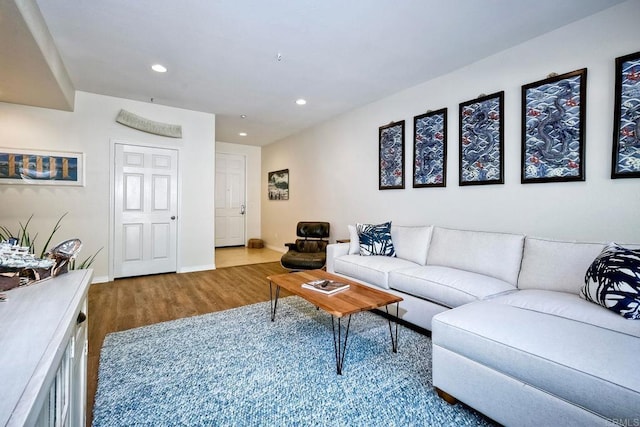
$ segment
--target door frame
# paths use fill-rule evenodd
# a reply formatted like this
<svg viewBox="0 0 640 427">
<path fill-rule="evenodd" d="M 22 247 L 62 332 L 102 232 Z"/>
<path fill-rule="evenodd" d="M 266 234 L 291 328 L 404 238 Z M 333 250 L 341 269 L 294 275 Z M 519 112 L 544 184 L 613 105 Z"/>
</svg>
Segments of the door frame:
<svg viewBox="0 0 640 427">
<path fill-rule="evenodd" d="M 182 179 L 180 163 L 181 161 L 181 149 L 178 147 L 169 147 L 158 144 L 140 143 L 111 138 L 110 143 L 109 152 L 109 218 L 108 243 L 109 247 L 108 256 L 108 281 L 114 281 L 115 261 L 115 249 L 114 245 L 115 237 L 115 176 L 116 170 L 115 166 L 116 154 L 116 145 L 125 145 L 158 149 L 172 150 L 176 151 L 178 155 L 177 172 L 177 217 L 176 240 L 176 270 L 178 273 L 181 269 L 180 239 L 181 231 L 181 199 Z"/>
</svg>

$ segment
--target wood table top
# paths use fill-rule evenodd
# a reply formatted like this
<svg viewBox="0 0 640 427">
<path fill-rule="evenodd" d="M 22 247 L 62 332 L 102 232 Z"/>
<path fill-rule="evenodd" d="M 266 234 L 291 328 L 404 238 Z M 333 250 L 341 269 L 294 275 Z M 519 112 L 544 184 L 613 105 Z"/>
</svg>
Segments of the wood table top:
<svg viewBox="0 0 640 427">
<path fill-rule="evenodd" d="M 327 272 L 323 270 L 310 270 L 299 272 L 274 275 L 266 277 L 270 282 L 290 292 L 303 298 L 312 304 L 337 317 L 343 317 L 358 312 L 371 310 L 402 301 L 401 297 L 356 282 Z M 331 280 L 349 284 L 349 288 L 329 295 L 313 290 L 302 288 L 302 284 L 318 279 Z"/>
</svg>

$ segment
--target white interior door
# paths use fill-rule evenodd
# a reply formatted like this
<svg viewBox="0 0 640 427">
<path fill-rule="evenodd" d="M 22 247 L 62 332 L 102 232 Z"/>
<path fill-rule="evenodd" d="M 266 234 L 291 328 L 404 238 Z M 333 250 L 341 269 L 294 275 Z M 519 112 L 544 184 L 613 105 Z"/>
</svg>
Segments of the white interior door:
<svg viewBox="0 0 640 427">
<path fill-rule="evenodd" d="M 137 146 L 122 144 L 115 144 L 114 209 L 114 278 L 170 272 L 175 272 L 177 265 L 177 196 L 178 154 L 177 150 Z"/>
<path fill-rule="evenodd" d="M 215 247 L 245 245 L 245 212 L 246 208 L 245 179 L 245 157 L 242 155 L 217 153 L 216 158 L 215 225 Z"/>
</svg>

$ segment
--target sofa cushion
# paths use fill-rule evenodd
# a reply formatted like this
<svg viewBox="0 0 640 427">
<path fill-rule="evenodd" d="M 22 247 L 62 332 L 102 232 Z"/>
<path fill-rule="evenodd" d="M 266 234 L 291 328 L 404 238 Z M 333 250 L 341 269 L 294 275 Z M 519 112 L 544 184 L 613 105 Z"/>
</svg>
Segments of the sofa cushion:
<svg viewBox="0 0 640 427">
<path fill-rule="evenodd" d="M 522 256 L 524 235 L 458 230 L 434 227 L 427 261 L 427 265 L 437 265 L 465 270 L 493 277 L 507 282 L 515 286 L 517 282 Z"/>
<path fill-rule="evenodd" d="M 438 303 L 447 307 L 454 307 L 506 292 L 517 291 L 514 286 L 502 280 L 479 274 L 447 267 L 435 266 L 426 266 L 422 267 L 411 267 L 389 272 L 389 287 L 402 292 Z"/>
<path fill-rule="evenodd" d="M 493 302 L 510 305 L 521 308 L 573 320 L 617 332 L 626 334 L 640 338 L 640 322 L 629 321 L 615 313 L 600 306 L 587 301 L 572 293 L 530 289 L 499 296 L 491 300 Z"/>
<path fill-rule="evenodd" d="M 384 223 L 375 225 L 371 224 L 362 224 L 358 223 L 356 227 L 358 234 L 360 249 L 360 255 L 366 256 L 373 255 L 381 255 L 395 257 L 395 251 L 392 240 L 391 233 L 391 222 Z"/>
<path fill-rule="evenodd" d="M 432 226 L 400 226 L 392 225 L 391 230 L 391 234 L 393 243 L 397 257 L 411 261 L 424 266 L 426 263 L 429 246 L 431 238 Z"/>
<path fill-rule="evenodd" d="M 558 241 L 527 237 L 525 241 L 522 265 L 518 282 L 518 289 L 541 289 L 574 293 L 578 294 L 583 285 L 586 271 L 595 258 L 604 248 L 604 244 L 598 243 L 585 243 Z"/>
<path fill-rule="evenodd" d="M 334 271 L 339 274 L 377 286 L 389 290 L 388 281 L 389 272 L 397 269 L 415 266 L 415 263 L 394 257 L 378 256 L 345 255 L 334 259 Z"/>
<path fill-rule="evenodd" d="M 432 322 L 432 338 L 434 347 L 444 348 L 475 362 L 523 382 L 525 386 L 537 388 L 561 399 L 609 418 L 619 419 L 631 416 L 637 416 L 640 399 L 640 375 L 633 374 L 640 348 L 640 340 L 636 337 L 561 317 L 496 302 L 492 300 L 475 302 L 435 315 Z M 433 371 L 437 371 L 438 367 L 434 358 Z"/>
<path fill-rule="evenodd" d="M 580 292 L 580 296 L 591 302 L 598 304 L 628 319 L 640 319 L 640 250 L 633 250 L 622 247 L 612 242 L 605 247 L 586 272 L 585 283 Z"/>
</svg>

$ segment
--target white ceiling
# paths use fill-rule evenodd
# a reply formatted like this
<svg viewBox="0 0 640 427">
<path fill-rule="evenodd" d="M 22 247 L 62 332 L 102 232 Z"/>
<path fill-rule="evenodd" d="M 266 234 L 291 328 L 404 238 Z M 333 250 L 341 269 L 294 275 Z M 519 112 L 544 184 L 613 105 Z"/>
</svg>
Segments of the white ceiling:
<svg viewBox="0 0 640 427">
<path fill-rule="evenodd" d="M 622 0 L 232 0 L 35 0 L 38 5 L 74 86 L 78 90 L 156 103 L 216 114 L 216 140 L 254 145 L 265 145 L 355 108 L 426 81 L 624 1 Z M 0 44 L 0 100 L 21 103 L 20 99 L 7 98 L 2 86 L 9 71 L 1 68 L 14 59 L 34 56 L 34 51 L 15 48 Z M 33 0 L 0 0 L 0 39 L 7 36 L 7 26 L 1 29 L 15 5 Z M 149 67 L 155 63 L 165 64 L 169 71 L 163 74 L 152 72 Z M 295 100 L 301 97 L 308 100 L 307 106 L 296 106 Z M 16 38 L 24 37 L 20 30 L 8 34 Z"/>
</svg>

